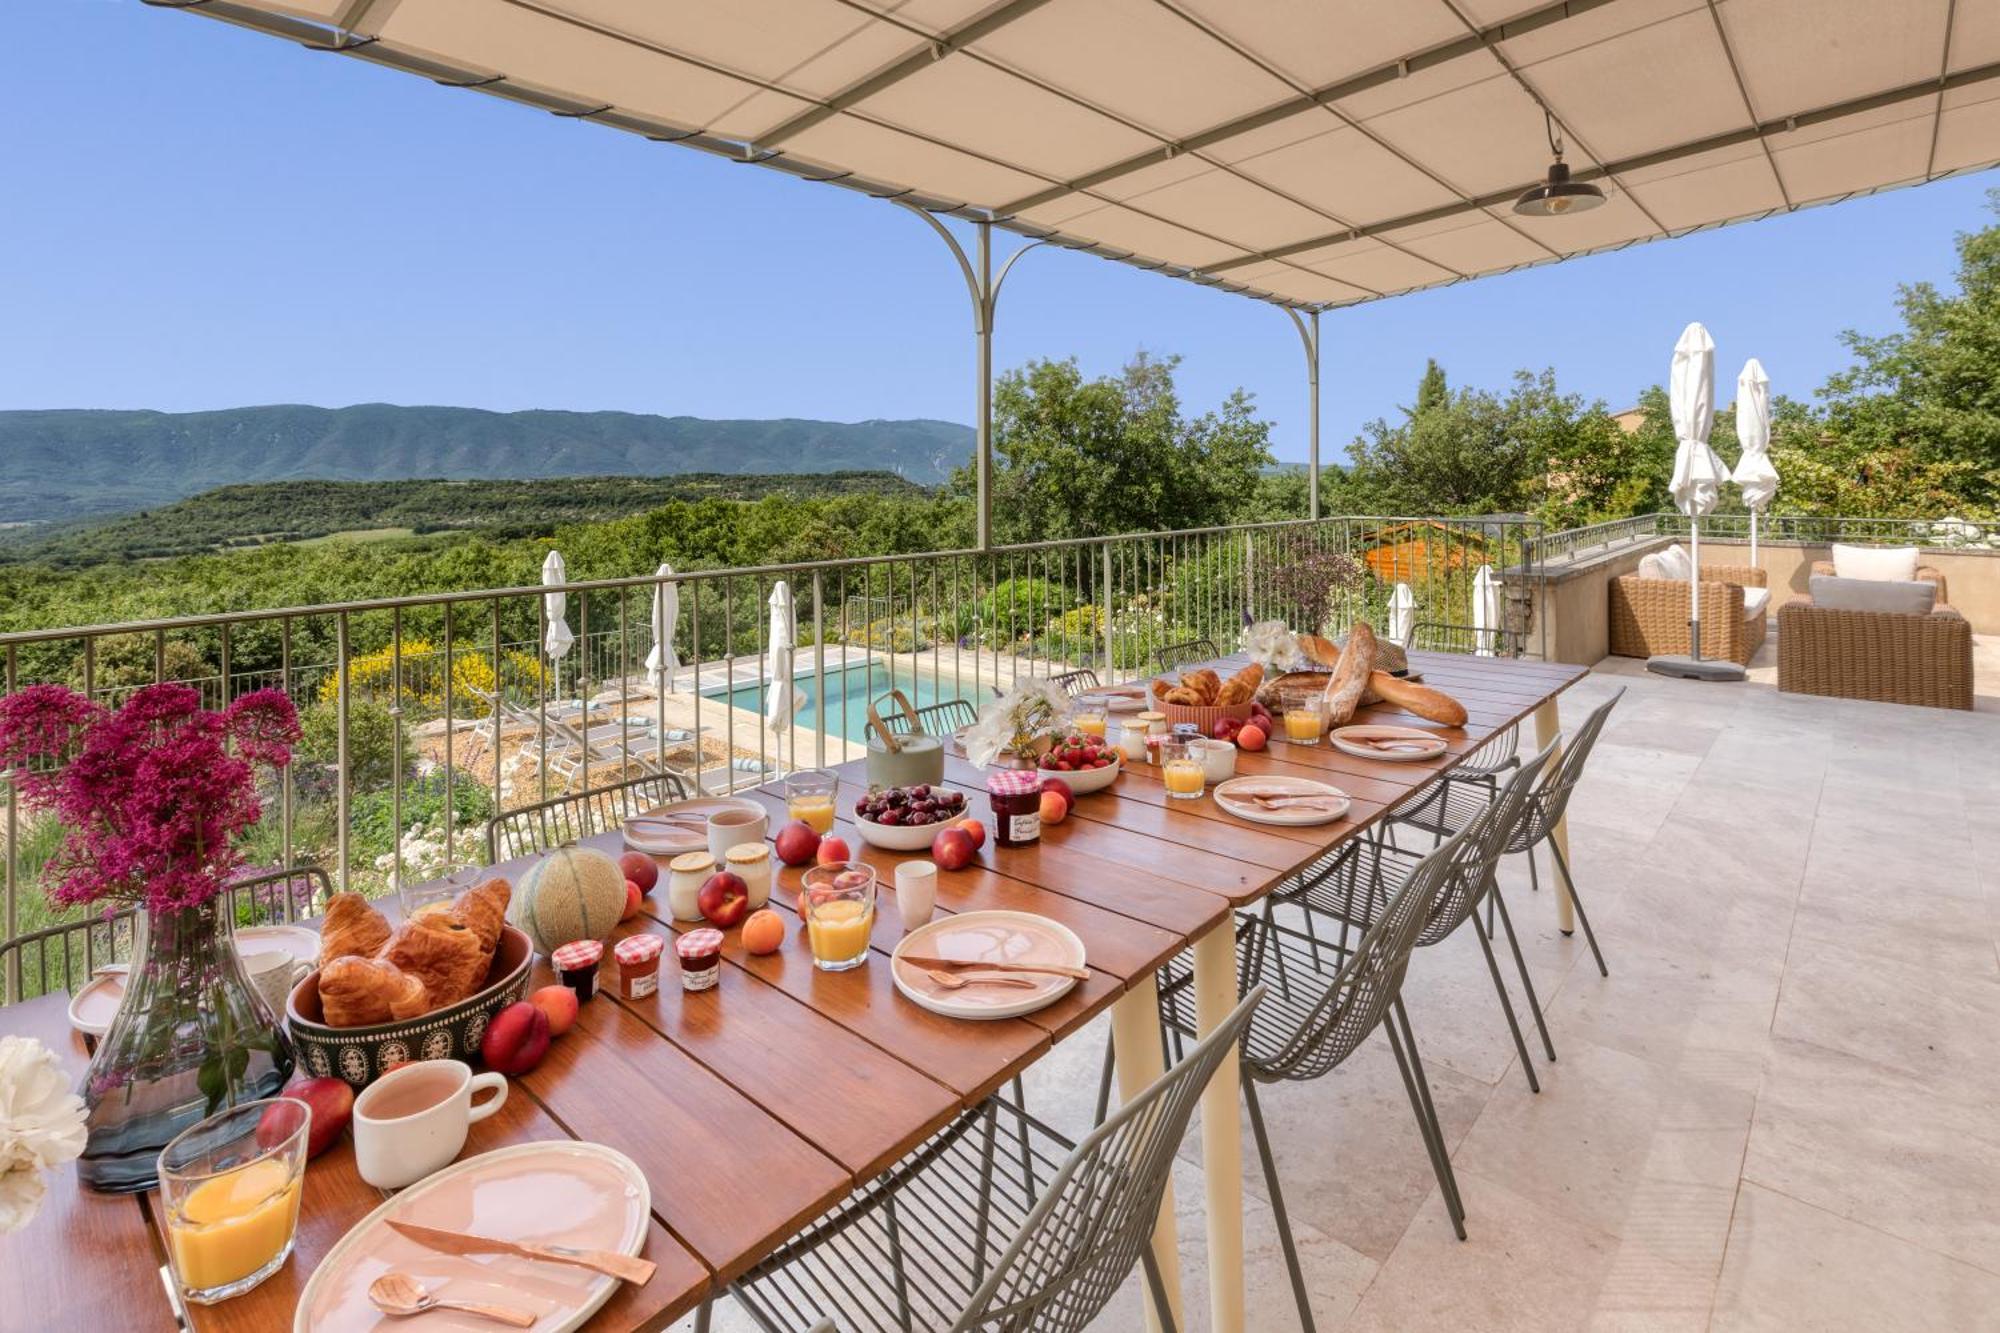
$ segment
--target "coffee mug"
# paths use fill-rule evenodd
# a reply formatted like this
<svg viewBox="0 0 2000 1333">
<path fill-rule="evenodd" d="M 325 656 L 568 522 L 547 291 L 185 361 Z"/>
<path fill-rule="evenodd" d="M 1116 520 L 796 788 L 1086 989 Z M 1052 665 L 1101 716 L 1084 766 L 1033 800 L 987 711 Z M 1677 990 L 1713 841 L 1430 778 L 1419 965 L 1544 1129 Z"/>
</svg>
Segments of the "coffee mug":
<svg viewBox="0 0 2000 1333">
<path fill-rule="evenodd" d="M 281 1022 L 286 1012 L 290 992 L 302 978 L 314 969 L 312 964 L 280 951 L 266 950 L 239 956 L 242 968 L 255 989 L 265 1002 L 274 1018 Z"/>
<path fill-rule="evenodd" d="M 464 1147 L 469 1125 L 490 1116 L 505 1102 L 508 1092 L 506 1076 L 496 1072 L 474 1073 L 466 1063 L 453 1060 L 428 1060 L 404 1066 L 378 1079 L 357 1098 L 351 1115 L 356 1167 L 363 1180 L 381 1190 L 406 1187 L 451 1163 Z M 492 1087 L 497 1095 L 478 1105 L 471 1104 L 474 1090 Z"/>
<path fill-rule="evenodd" d="M 764 841 L 769 817 L 761 810 L 754 811 L 730 806 L 708 817 L 707 834 L 708 849 L 720 865 L 731 847 L 744 844 Z"/>
</svg>

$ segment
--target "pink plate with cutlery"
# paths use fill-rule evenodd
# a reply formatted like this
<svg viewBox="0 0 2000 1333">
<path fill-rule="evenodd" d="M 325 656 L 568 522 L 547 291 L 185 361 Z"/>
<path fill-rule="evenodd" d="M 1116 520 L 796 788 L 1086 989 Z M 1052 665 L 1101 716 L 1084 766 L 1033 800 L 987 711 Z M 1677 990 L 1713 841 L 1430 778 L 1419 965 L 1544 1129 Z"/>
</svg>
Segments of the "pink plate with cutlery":
<svg viewBox="0 0 2000 1333">
<path fill-rule="evenodd" d="M 1357 757 L 1393 762 L 1411 762 L 1435 759 L 1443 755 L 1449 747 L 1443 738 L 1422 729 L 1395 725 L 1363 724 L 1336 728 L 1331 733 L 1332 744 L 1344 753 Z"/>
<path fill-rule="evenodd" d="M 1219 808 L 1252 822 L 1288 826 L 1302 826 L 1334 822 L 1345 816 L 1352 802 L 1346 793 L 1328 784 L 1304 778 L 1262 775 L 1237 777 L 1218 784 L 1212 791 Z"/>
<path fill-rule="evenodd" d="M 980 968 L 977 964 L 1031 964 L 1081 968 L 1086 960 L 1083 942 L 1070 930 L 1054 920 L 1035 914 L 1003 910 L 983 910 L 942 917 L 904 935 L 889 963 L 898 990 L 916 1005 L 946 1016 L 980 1021 L 1012 1017 L 1038 1010 L 1067 994 L 1077 981 L 1069 976 L 1009 972 L 1000 967 Z M 937 969 L 969 980 L 952 989 L 931 979 L 928 968 L 910 962 L 911 957 L 949 960 L 951 966 Z"/>
<path fill-rule="evenodd" d="M 709 850 L 707 822 L 711 816 L 727 810 L 741 810 L 753 814 L 763 814 L 764 807 L 748 798 L 697 798 L 681 802 L 652 813 L 632 817 L 622 826 L 623 838 L 626 849 L 661 856 L 671 856 L 691 851 Z"/>
</svg>

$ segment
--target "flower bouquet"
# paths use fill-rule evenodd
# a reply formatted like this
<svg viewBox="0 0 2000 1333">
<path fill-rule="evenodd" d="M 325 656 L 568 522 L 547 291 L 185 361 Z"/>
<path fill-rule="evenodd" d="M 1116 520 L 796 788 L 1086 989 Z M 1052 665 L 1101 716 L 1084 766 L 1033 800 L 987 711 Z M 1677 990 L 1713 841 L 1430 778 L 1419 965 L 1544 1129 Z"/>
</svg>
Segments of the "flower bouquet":
<svg viewBox="0 0 2000 1333">
<path fill-rule="evenodd" d="M 151 1187 L 158 1152 L 180 1130 L 223 1107 L 276 1094 L 290 1072 L 293 1056 L 281 1028 L 244 974 L 233 944 L 234 914 L 226 893 L 244 863 L 237 840 L 262 817 L 256 787 L 257 766 L 286 766 L 300 733 L 293 705 L 281 691 L 255 691 L 217 712 L 202 708 L 198 690 L 175 682 L 139 688 L 115 711 L 61 685 L 32 685 L 0 701 L 0 767 L 12 769 L 23 800 L 60 820 L 64 838 L 43 870 L 49 901 L 61 907 L 139 908 L 132 965 L 120 1009 L 98 1047 L 83 1087 L 89 1136 L 78 1171 L 93 1188 L 124 1191 Z"/>
<path fill-rule="evenodd" d="M 965 731 L 962 741 L 969 761 L 982 766 L 991 765 L 1008 754 L 1031 766 L 1035 758 L 1047 748 L 1069 701 L 1045 680 L 1030 677 L 982 706 L 976 723 Z"/>
<path fill-rule="evenodd" d="M 77 1158 L 85 1143 L 83 1102 L 68 1092 L 66 1079 L 53 1053 L 32 1037 L 0 1036 L 0 1235 L 19 1230 L 33 1218 L 47 1189 L 41 1172 Z"/>
</svg>

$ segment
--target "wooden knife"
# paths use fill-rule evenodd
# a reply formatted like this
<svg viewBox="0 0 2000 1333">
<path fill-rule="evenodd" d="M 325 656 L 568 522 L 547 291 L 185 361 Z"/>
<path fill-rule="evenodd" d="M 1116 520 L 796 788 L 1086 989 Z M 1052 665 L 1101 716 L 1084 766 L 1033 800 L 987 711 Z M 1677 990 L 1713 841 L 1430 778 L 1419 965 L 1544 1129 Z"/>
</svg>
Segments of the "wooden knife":
<svg viewBox="0 0 2000 1333">
<path fill-rule="evenodd" d="M 607 1251 L 586 1250 L 556 1245 L 509 1241 L 430 1227 L 391 1218 L 386 1224 L 405 1237 L 438 1252 L 455 1255 L 506 1254 L 581 1267 L 593 1270 L 636 1285 L 644 1285 L 653 1275 L 657 1266 L 651 1261 Z"/>
<path fill-rule="evenodd" d="M 917 967 L 974 968 L 990 971 L 1002 971 L 1061 976 L 1079 980 L 1087 980 L 1091 977 L 1087 969 L 1064 965 L 961 959 L 950 959 L 918 955 L 913 953 L 899 953 L 896 957 Z"/>
</svg>

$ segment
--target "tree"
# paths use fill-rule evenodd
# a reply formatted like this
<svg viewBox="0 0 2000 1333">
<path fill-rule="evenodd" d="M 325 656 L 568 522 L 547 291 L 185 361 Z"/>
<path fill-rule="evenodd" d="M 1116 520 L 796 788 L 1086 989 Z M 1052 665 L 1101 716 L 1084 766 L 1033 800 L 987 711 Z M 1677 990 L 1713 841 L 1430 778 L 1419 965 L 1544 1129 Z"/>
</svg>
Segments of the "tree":
<svg viewBox="0 0 2000 1333">
<path fill-rule="evenodd" d="M 1409 415 L 1414 416 L 1447 406 L 1449 401 L 1449 392 L 1445 374 L 1435 359 L 1427 359 L 1427 367 L 1419 383 L 1414 408 L 1408 409 Z"/>
</svg>

